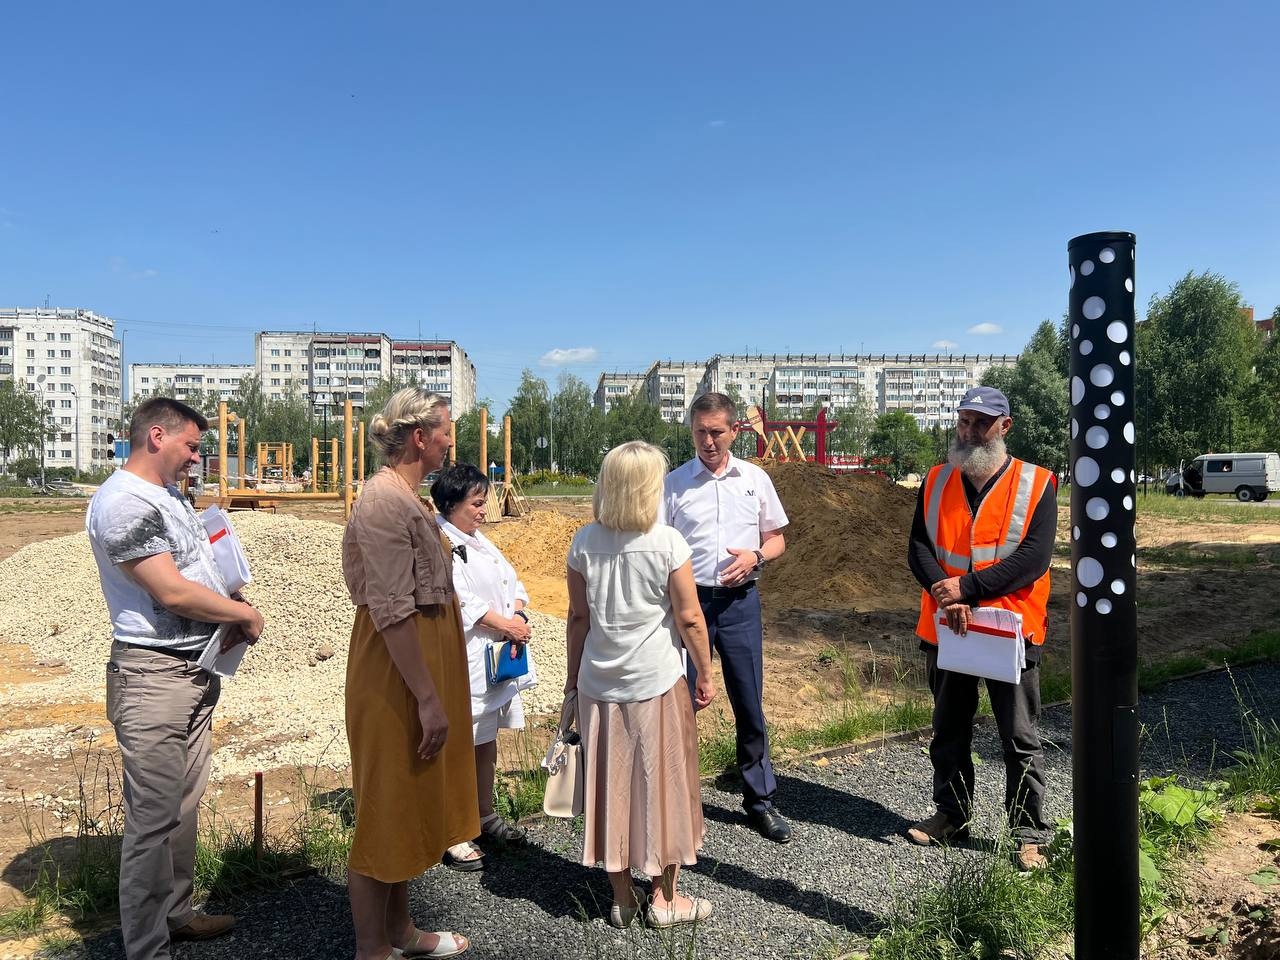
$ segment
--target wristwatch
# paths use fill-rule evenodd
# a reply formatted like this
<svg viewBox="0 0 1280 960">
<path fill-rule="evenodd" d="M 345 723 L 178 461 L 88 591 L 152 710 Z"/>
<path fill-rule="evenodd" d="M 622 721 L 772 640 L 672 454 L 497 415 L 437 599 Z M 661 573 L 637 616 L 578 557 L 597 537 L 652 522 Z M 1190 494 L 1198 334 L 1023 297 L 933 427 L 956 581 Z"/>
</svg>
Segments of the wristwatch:
<svg viewBox="0 0 1280 960">
<path fill-rule="evenodd" d="M 519 617 L 527 623 L 529 623 L 529 618 L 523 609 L 519 609 L 514 611 L 514 616 Z"/>
<path fill-rule="evenodd" d="M 756 564 L 754 569 L 758 571 L 764 567 L 766 563 L 766 559 L 762 551 L 762 550 L 757 549 L 753 551 L 756 558 Z"/>
</svg>

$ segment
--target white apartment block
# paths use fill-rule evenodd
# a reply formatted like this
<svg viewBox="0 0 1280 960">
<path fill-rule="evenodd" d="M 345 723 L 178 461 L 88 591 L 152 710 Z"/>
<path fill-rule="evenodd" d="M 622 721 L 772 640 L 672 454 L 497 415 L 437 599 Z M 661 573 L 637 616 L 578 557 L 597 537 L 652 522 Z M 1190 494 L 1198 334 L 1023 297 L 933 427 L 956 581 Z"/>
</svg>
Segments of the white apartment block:
<svg viewBox="0 0 1280 960">
<path fill-rule="evenodd" d="M 89 310 L 41 307 L 33 308 L 0 308 L 0 379 L 10 380 L 40 395 L 58 432 L 44 451 L 46 466 L 94 470 L 108 466 L 106 436 L 118 432 L 122 392 L 121 343 L 114 335 L 114 321 Z"/>
<path fill-rule="evenodd" d="M 768 395 L 786 415 L 797 415 L 820 403 L 833 410 L 855 404 L 860 397 L 868 403 L 874 416 L 901 409 L 912 414 L 922 429 L 953 426 L 956 419 L 955 409 L 966 390 L 979 384 L 988 368 L 1013 366 L 1018 357 L 1007 355 L 870 355 L 866 356 L 820 355 L 780 359 L 770 378 Z"/>
<path fill-rule="evenodd" d="M 161 390 L 184 402 L 203 393 L 216 394 L 220 400 L 230 401 L 239 388 L 242 380 L 256 373 L 254 365 L 242 364 L 140 363 L 130 363 L 129 368 L 129 399 L 136 400 Z"/>
<path fill-rule="evenodd" d="M 348 398 L 357 410 L 363 407 L 367 392 L 390 377 L 418 382 L 449 399 L 454 417 L 473 410 L 476 402 L 476 369 L 466 353 L 455 341 L 394 340 L 378 332 L 327 332 L 263 331 L 255 335 L 255 368 L 267 398 L 280 399 L 295 390 L 316 408 L 341 406 Z"/>
<path fill-rule="evenodd" d="M 694 397 L 713 392 L 735 396 L 743 407 L 764 404 L 769 381 L 775 366 L 781 358 L 775 355 L 714 355 L 707 363 Z"/>
<path fill-rule="evenodd" d="M 476 404 L 476 369 L 466 353 L 455 341 L 394 340 L 391 344 L 391 375 L 401 381 L 412 380 L 449 400 L 451 416 L 456 417 L 472 411 Z"/>
<path fill-rule="evenodd" d="M 600 373 L 594 396 L 594 407 L 602 413 L 607 413 L 619 399 L 635 395 L 645 381 L 646 373 L 620 372 Z"/>
<path fill-rule="evenodd" d="M 677 423 L 686 422 L 689 407 L 697 394 L 698 386 L 702 379 L 706 366 L 705 361 L 656 361 L 647 370 L 638 391 L 648 402 L 658 406 L 663 419 L 669 422 Z"/>
</svg>

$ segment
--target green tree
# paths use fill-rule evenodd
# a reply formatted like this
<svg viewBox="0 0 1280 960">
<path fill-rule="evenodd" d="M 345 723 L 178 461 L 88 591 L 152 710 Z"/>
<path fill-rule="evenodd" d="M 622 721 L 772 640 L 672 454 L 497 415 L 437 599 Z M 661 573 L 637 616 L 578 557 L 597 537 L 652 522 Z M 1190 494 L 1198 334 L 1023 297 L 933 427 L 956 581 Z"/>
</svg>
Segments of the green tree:
<svg viewBox="0 0 1280 960">
<path fill-rule="evenodd" d="M 267 400 L 261 417 L 254 431 L 256 438 L 253 442 L 289 443 L 293 445 L 294 463 L 290 465 L 295 473 L 299 473 L 309 465 L 313 423 L 308 398 L 292 383 L 284 396 Z M 256 445 L 246 448 L 246 455 L 253 458 L 256 454 Z"/>
<path fill-rule="evenodd" d="M 3 464 L 7 467 L 13 453 L 23 453 L 41 447 L 41 428 L 48 411 L 37 393 L 26 389 L 24 385 L 10 381 L 0 381 L 0 453 L 3 457 Z"/>
<path fill-rule="evenodd" d="M 875 424 L 875 416 L 868 398 L 859 390 L 852 402 L 833 408 L 827 416 L 838 422 L 838 427 L 828 435 L 828 450 L 842 454 L 852 456 L 862 456 L 866 454 L 870 437 Z"/>
<path fill-rule="evenodd" d="M 1065 362 L 1067 354 L 1062 328 L 1047 319 L 1041 322 L 1013 368 L 992 367 L 983 375 L 982 384 L 1000 389 L 1009 399 L 1013 427 L 1006 439 L 1009 453 L 1018 458 L 1060 472 L 1067 461 L 1069 409 Z"/>
<path fill-rule="evenodd" d="M 592 390 L 583 380 L 566 372 L 559 375 L 556 394 L 551 399 L 550 409 L 555 441 L 555 458 L 561 472 L 594 476 L 597 472 L 605 449 L 606 435 L 603 416 L 595 409 Z"/>
<path fill-rule="evenodd" d="M 1172 463 L 1210 451 L 1225 451 L 1235 445 L 1235 428 L 1247 425 L 1249 391 L 1259 346 L 1257 332 L 1242 311 L 1238 287 L 1221 276 L 1207 272 L 1199 275 L 1189 273 L 1174 284 L 1166 296 L 1153 296 L 1148 307 L 1137 374 L 1140 388 L 1146 386 L 1148 408 L 1138 420 L 1150 418 L 1149 450 L 1159 462 Z"/>
<path fill-rule="evenodd" d="M 231 411 L 237 414 L 239 421 L 236 427 L 231 428 L 233 433 L 239 429 L 245 430 L 246 450 L 247 455 L 251 455 L 260 439 L 272 439 L 261 435 L 260 427 L 265 411 L 266 399 L 260 378 L 255 373 L 242 378 L 228 406 Z M 229 437 L 228 450 L 235 450 L 235 446 Z"/>
<path fill-rule="evenodd" d="M 487 411 L 492 408 L 492 400 L 485 398 L 478 401 L 476 406 L 467 413 L 455 418 L 456 462 L 474 464 L 487 474 L 489 464 L 480 462 L 479 452 L 480 442 L 480 425 L 479 421 L 481 408 Z M 491 462 L 501 461 L 501 437 L 495 439 L 491 434 L 488 445 L 487 460 Z M 491 424 L 493 418 L 489 416 Z"/>
<path fill-rule="evenodd" d="M 887 471 L 893 479 L 898 480 L 910 473 L 920 473 L 928 464 L 924 462 L 932 451 L 928 436 L 921 431 L 914 417 L 908 411 L 898 410 L 879 415 L 868 439 L 869 451 L 873 457 L 890 459 Z"/>
<path fill-rule="evenodd" d="M 550 469 L 550 396 L 547 382 L 526 368 L 522 373 L 520 383 L 507 411 L 512 423 L 512 459 L 513 471 L 543 469 Z M 541 447 L 536 445 L 539 438 L 545 439 L 548 445 Z"/>
<path fill-rule="evenodd" d="M 1259 353 L 1245 407 L 1252 431 L 1247 443 L 1251 449 L 1269 451 L 1280 451 L 1280 333 L 1272 332 Z M 1273 321 L 1280 322 L 1280 306 L 1272 316 Z"/>
</svg>

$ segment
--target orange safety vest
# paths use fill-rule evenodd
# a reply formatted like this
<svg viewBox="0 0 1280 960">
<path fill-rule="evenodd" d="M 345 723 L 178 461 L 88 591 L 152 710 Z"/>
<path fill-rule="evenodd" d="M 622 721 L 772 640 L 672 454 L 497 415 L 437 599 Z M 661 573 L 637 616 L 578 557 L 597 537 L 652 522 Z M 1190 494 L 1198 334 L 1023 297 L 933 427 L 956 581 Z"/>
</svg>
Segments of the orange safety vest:
<svg viewBox="0 0 1280 960">
<path fill-rule="evenodd" d="M 988 568 L 1011 555 L 1020 545 L 1047 483 L 1056 487 L 1056 477 L 1046 469 L 1014 458 L 979 504 L 976 518 L 971 512 L 964 489 L 961 471 L 947 463 L 931 467 L 923 487 L 925 526 L 937 560 L 949 578 Z M 1046 612 L 1051 580 L 1047 569 L 1033 584 L 1007 595 L 982 601 L 983 605 L 1009 609 L 1022 615 L 1024 637 L 1035 646 L 1045 643 Z M 937 645 L 938 605 L 928 590 L 923 590 L 916 634 L 924 641 Z"/>
</svg>

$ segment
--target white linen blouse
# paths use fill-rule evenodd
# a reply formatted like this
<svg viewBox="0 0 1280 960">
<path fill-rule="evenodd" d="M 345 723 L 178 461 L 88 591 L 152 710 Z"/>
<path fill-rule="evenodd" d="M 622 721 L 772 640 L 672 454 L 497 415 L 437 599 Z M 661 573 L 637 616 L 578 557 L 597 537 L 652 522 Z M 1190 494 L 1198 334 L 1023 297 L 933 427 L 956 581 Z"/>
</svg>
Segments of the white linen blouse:
<svg viewBox="0 0 1280 960">
<path fill-rule="evenodd" d="M 504 643 L 505 636 L 480 624 L 481 618 L 491 609 L 508 618 L 514 614 L 516 600 L 528 603 L 529 597 L 515 570 L 494 544 L 478 530 L 469 536 L 437 514 L 437 521 L 453 547 L 462 546 L 466 552 L 465 562 L 456 550 L 451 554 L 454 588 L 459 600 L 467 645 L 472 713 L 477 718 L 502 708 L 523 689 L 534 686 L 537 681 L 531 642 L 528 651 L 529 672 L 524 676 L 492 686 L 488 683 L 485 666 L 488 645 Z"/>
</svg>

